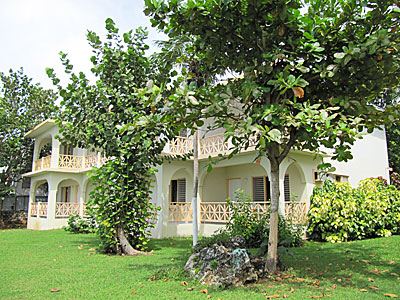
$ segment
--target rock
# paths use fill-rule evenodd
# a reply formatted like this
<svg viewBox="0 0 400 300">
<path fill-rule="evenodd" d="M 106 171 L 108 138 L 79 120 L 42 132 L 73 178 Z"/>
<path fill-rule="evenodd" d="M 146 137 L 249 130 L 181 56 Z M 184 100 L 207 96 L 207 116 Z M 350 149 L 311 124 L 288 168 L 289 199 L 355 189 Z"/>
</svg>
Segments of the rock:
<svg viewBox="0 0 400 300">
<path fill-rule="evenodd" d="M 210 247 L 206 247 L 191 255 L 185 266 L 185 270 L 189 271 L 191 276 L 197 279 L 203 284 L 213 286 L 219 286 L 242 285 L 247 283 L 254 282 L 258 280 L 266 275 L 265 264 L 265 259 L 252 256 L 247 250 L 243 248 L 245 241 L 243 237 L 239 236 L 232 239 L 224 245 L 215 244 Z"/>
</svg>

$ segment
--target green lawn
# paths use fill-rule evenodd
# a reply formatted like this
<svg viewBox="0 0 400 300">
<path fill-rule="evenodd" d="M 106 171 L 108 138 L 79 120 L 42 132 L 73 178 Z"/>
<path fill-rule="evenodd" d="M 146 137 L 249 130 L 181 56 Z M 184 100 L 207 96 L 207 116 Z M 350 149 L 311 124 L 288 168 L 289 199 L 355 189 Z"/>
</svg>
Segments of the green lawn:
<svg viewBox="0 0 400 300">
<path fill-rule="evenodd" d="M 20 230 L 0 230 L 0 299 L 189 299 L 206 299 L 209 294 L 212 299 L 266 299 L 266 296 L 279 295 L 282 299 L 286 293 L 287 299 L 309 299 L 313 296 L 322 296 L 327 299 L 385 299 L 385 293 L 400 295 L 400 236 L 340 244 L 308 243 L 304 247 L 291 250 L 295 257 L 285 257 L 284 262 L 292 269 L 276 277 L 259 284 L 226 290 L 215 288 L 208 288 L 208 295 L 201 292 L 204 287 L 186 278 L 179 272 L 188 258 L 191 241 L 187 239 L 170 239 L 153 241 L 154 256 L 122 257 L 102 255 L 88 249 L 97 247 L 97 238 L 93 235 L 74 235 L 60 230 L 48 231 L 32 231 Z M 162 278 L 149 281 L 153 275 Z M 51 289 L 59 289 L 59 292 L 50 292 Z M 188 286 L 181 284 L 187 280 Z M 162 268 L 163 273 L 157 273 Z"/>
</svg>

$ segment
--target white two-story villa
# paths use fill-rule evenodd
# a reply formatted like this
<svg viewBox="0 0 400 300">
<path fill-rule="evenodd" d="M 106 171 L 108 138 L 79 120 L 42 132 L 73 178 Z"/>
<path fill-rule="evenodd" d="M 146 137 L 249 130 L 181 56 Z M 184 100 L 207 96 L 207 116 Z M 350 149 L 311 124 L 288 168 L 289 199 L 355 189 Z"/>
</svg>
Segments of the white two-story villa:
<svg viewBox="0 0 400 300">
<path fill-rule="evenodd" d="M 68 145 L 62 145 L 56 137 L 60 133 L 54 121 L 48 119 L 27 133 L 26 137 L 35 139 L 33 170 L 23 176 L 31 178 L 30 198 L 28 220 L 28 229 L 45 230 L 59 228 L 65 225 L 69 216 L 75 214 L 85 216 L 86 204 L 93 188 L 86 173 L 94 166 L 101 166 L 106 159 L 101 153 L 92 153 L 85 149 L 73 148 Z M 234 192 L 239 188 L 253 198 L 253 209 L 261 214 L 267 213 L 269 205 L 269 180 L 270 166 L 267 158 L 258 158 L 254 146 L 232 158 L 218 161 L 211 172 L 206 172 L 210 156 L 215 158 L 220 154 L 229 154 L 230 142 L 225 140 L 222 129 L 207 132 L 205 126 L 199 130 L 199 176 L 198 207 L 199 232 L 203 235 L 209 235 L 229 221 L 229 208 L 225 198 L 234 199 Z M 161 208 L 156 225 L 152 230 L 152 237 L 187 236 L 192 234 L 193 161 L 176 159 L 159 166 L 153 184 L 151 201 Z M 320 177 L 317 171 L 317 165 L 321 163 L 321 158 L 316 158 L 314 153 L 293 150 L 281 164 L 280 173 L 281 194 L 279 205 L 280 214 L 297 222 L 304 222 L 314 186 L 320 182 Z M 389 170 L 385 132 L 377 130 L 357 142 L 353 148 L 354 159 L 347 163 L 332 162 L 338 170 L 329 176 L 334 180 L 357 185 L 360 179 L 381 176 L 389 180 Z M 178 136 L 165 147 L 164 154 L 184 154 L 192 151 L 193 137 Z M 48 191 L 47 202 L 39 202 L 35 199 L 39 189 Z M 330 161 L 329 155 L 325 155 L 324 160 Z M 51 149 L 50 153 L 46 153 L 43 149 Z"/>
</svg>

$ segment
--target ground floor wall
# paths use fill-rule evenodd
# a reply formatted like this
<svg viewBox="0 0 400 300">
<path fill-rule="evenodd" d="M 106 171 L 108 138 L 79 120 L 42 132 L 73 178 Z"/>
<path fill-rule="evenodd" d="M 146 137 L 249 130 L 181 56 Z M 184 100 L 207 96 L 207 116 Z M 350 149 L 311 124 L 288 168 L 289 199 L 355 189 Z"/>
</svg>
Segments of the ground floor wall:
<svg viewBox="0 0 400 300">
<path fill-rule="evenodd" d="M 68 217 L 73 214 L 83 214 L 87 200 L 88 190 L 91 190 L 86 173 L 50 172 L 32 177 L 30 190 L 27 226 L 28 229 L 39 230 L 45 230 L 61 228 L 67 224 Z M 44 183 L 47 184 L 47 201 L 41 202 L 36 202 L 36 195 L 38 187 Z"/>
</svg>

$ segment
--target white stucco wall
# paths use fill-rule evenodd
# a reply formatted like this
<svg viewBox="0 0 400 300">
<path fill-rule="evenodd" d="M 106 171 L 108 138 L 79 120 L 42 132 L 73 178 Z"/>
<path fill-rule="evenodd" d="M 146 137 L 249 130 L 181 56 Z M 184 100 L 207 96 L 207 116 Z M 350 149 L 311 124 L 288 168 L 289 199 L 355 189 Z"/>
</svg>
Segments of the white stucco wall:
<svg viewBox="0 0 400 300">
<path fill-rule="evenodd" d="M 384 130 L 375 130 L 370 134 L 364 135 L 362 139 L 357 140 L 351 149 L 353 158 L 347 162 L 340 162 L 329 159 L 325 159 L 326 162 L 330 162 L 336 169 L 335 174 L 342 175 L 349 175 L 349 183 L 353 186 L 357 186 L 360 180 L 370 177 L 376 177 L 381 176 L 388 180 L 389 178 L 389 166 L 386 139 L 386 135 Z"/>
</svg>

